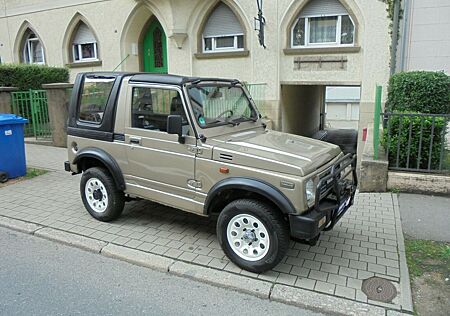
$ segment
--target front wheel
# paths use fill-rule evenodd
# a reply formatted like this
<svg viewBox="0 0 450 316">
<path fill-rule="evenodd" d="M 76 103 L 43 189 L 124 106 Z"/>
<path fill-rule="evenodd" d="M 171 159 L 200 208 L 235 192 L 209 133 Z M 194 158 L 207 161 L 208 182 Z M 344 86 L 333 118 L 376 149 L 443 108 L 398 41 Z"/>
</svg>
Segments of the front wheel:
<svg viewBox="0 0 450 316">
<path fill-rule="evenodd" d="M 123 192 L 117 189 L 114 181 L 112 177 L 106 169 L 97 167 L 92 167 L 83 172 L 80 184 L 80 192 L 85 207 L 91 216 L 101 221 L 110 221 L 119 217 L 123 211 L 125 200 Z"/>
<path fill-rule="evenodd" d="M 280 212 L 269 205 L 261 201 L 249 199 L 240 199 L 232 202 L 226 206 L 219 216 L 217 224 L 217 233 L 219 242 L 222 248 L 231 261 L 243 269 L 257 273 L 261 273 L 273 268 L 282 260 L 288 249 L 290 240 L 289 235 L 288 224 L 283 218 Z"/>
</svg>

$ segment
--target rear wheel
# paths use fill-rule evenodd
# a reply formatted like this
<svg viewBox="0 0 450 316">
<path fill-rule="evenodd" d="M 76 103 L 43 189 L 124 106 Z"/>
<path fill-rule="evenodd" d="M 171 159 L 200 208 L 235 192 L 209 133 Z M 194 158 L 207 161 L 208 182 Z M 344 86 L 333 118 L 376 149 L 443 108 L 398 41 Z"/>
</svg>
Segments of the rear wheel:
<svg viewBox="0 0 450 316">
<path fill-rule="evenodd" d="M 289 234 L 288 225 L 278 210 L 267 204 L 257 200 L 247 199 L 240 199 L 232 202 L 226 206 L 219 216 L 217 224 L 217 233 L 220 245 L 231 261 L 243 269 L 257 273 L 261 273 L 271 269 L 275 266 L 282 260 L 288 249 L 290 239 Z"/>
<path fill-rule="evenodd" d="M 0 183 L 4 183 L 8 181 L 8 174 L 5 172 L 0 172 Z"/>
<path fill-rule="evenodd" d="M 80 192 L 85 207 L 91 216 L 101 221 L 110 221 L 119 217 L 123 211 L 125 200 L 123 192 L 117 189 L 114 181 L 112 177 L 106 169 L 97 167 L 87 169 L 83 174 L 80 183 Z"/>
</svg>

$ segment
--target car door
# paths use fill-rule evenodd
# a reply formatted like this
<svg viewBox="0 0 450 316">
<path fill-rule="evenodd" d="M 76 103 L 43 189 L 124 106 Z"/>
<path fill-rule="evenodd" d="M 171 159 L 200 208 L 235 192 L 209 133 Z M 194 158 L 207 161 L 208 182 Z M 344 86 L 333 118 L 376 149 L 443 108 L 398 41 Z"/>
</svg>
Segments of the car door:
<svg viewBox="0 0 450 316">
<path fill-rule="evenodd" d="M 194 199 L 196 183 L 194 179 L 196 137 L 195 139 L 192 128 L 187 119 L 181 91 L 178 87 L 172 86 L 140 84 L 130 86 L 128 92 L 129 106 L 127 122 L 125 129 L 125 142 L 127 146 L 127 153 L 128 161 L 127 172 L 125 176 L 128 190 L 140 196 L 171 206 L 193 212 L 199 207 Z M 181 115 L 183 119 L 183 125 L 184 143 L 180 143 L 177 135 L 166 133 L 168 115 Z"/>
</svg>

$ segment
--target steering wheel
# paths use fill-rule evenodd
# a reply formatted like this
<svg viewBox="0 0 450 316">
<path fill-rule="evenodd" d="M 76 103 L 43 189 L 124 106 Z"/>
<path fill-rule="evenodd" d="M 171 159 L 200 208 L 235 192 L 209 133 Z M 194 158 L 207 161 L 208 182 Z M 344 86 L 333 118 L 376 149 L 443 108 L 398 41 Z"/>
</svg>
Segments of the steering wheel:
<svg viewBox="0 0 450 316">
<path fill-rule="evenodd" d="M 219 118 L 223 116 L 227 113 L 229 112 L 231 115 L 229 116 L 233 116 L 233 111 L 231 110 L 226 110 L 224 111 L 217 116 L 217 118 Z"/>
</svg>

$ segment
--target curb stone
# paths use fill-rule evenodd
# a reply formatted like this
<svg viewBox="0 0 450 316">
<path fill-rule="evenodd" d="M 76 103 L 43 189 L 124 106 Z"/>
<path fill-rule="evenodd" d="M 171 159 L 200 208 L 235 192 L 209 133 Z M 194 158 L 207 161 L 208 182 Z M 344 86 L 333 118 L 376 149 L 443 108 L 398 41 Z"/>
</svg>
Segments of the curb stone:
<svg viewBox="0 0 450 316">
<path fill-rule="evenodd" d="M 272 283 L 237 275 L 227 272 L 199 266 L 178 261 L 169 268 L 169 273 L 179 276 L 192 279 L 227 289 L 237 290 L 240 292 L 250 294 L 262 298 L 269 299 Z"/>
<path fill-rule="evenodd" d="M 29 234 L 33 234 L 34 233 L 38 230 L 43 228 L 44 227 L 33 223 L 26 222 L 2 216 L 0 216 L 0 226 L 14 230 Z"/>
<path fill-rule="evenodd" d="M 384 316 L 386 312 L 384 308 L 335 297 L 310 291 L 283 285 L 275 284 L 270 297 L 271 300 L 291 305 L 294 305 L 303 308 L 312 309 L 319 312 L 330 313 L 336 315 L 354 316 L 365 315 L 374 315 Z"/>
<path fill-rule="evenodd" d="M 396 229 L 398 244 L 398 248 L 400 268 L 400 288 L 402 300 L 400 304 L 403 310 L 410 312 L 414 312 L 413 306 L 411 290 L 409 272 L 406 259 L 406 255 L 404 239 L 401 223 L 401 219 L 400 214 L 398 197 L 397 194 L 392 194 L 393 203 L 394 211 L 396 219 Z"/>
<path fill-rule="evenodd" d="M 101 249 L 107 245 L 107 243 L 94 239 L 63 231 L 47 227 L 45 227 L 35 232 L 34 235 L 47 239 L 55 241 L 72 246 L 93 252 L 98 253 L 102 250 Z"/>
<path fill-rule="evenodd" d="M 101 250 L 101 254 L 105 256 L 118 259 L 149 268 L 163 272 L 168 272 L 170 267 L 175 261 L 171 259 L 153 254 L 109 243 Z"/>
<path fill-rule="evenodd" d="M 399 312 L 399 311 L 388 310 L 386 315 L 389 316 L 410 316 L 413 314 Z"/>
</svg>

